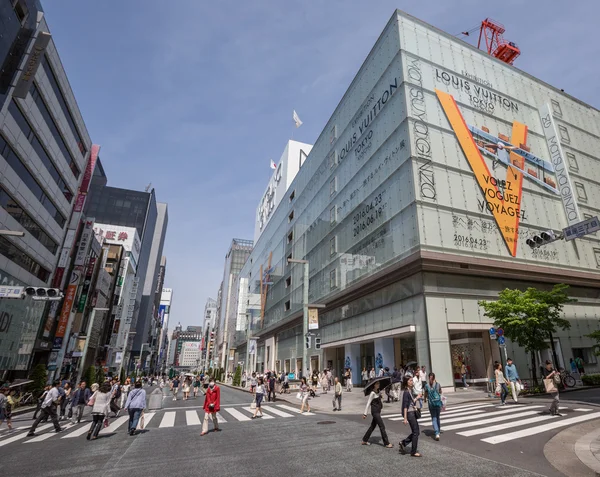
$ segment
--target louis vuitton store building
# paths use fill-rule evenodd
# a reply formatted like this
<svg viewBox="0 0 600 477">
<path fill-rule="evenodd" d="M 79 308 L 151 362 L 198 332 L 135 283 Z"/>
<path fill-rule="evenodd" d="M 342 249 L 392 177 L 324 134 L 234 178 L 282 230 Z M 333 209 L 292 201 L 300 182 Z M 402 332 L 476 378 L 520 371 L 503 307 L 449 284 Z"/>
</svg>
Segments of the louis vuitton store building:
<svg viewBox="0 0 600 477">
<path fill-rule="evenodd" d="M 503 288 L 545 287 L 565 281 L 578 301 L 564 308 L 572 328 L 555 336 L 561 360 L 580 355 L 592 370 L 597 369 L 587 334 L 598 329 L 600 296 L 600 242 L 594 233 L 573 241 L 560 241 L 532 250 L 525 241 L 545 230 L 559 231 L 598 214 L 600 206 L 600 111 L 451 36 L 399 11 L 394 13 L 257 240 L 240 276 L 248 278 L 247 294 L 261 294 L 261 309 L 247 310 L 252 335 L 258 338 L 255 369 L 300 372 L 302 368 L 351 367 L 357 383 L 363 368 L 381 365 L 392 367 L 414 361 L 435 372 L 442 386 L 453 389 L 461 361 L 466 361 L 471 382 L 485 382 L 494 361 L 500 358 L 497 344 L 489 339 L 490 322 L 476 302 L 495 298 Z M 288 258 L 309 260 L 309 302 L 324 304 L 317 333 L 323 346 L 309 350 L 310 364 L 303 365 L 302 307 L 303 265 L 287 263 Z M 528 376 L 530 359 L 524 351 L 507 341 L 507 352 L 515 359 L 522 377 Z M 245 360 L 245 335 L 239 334 L 233 363 Z"/>
</svg>

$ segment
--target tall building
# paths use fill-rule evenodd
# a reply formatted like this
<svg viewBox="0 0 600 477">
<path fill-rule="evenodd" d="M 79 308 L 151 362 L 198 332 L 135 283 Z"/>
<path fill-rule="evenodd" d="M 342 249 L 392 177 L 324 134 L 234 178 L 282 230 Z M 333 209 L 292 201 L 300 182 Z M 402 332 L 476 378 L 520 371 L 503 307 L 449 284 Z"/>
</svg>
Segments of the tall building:
<svg viewBox="0 0 600 477">
<path fill-rule="evenodd" d="M 158 339 L 157 364 L 156 367 L 159 372 L 164 372 L 167 364 L 167 357 L 169 341 L 168 326 L 173 293 L 172 288 L 162 288 L 158 314 L 159 318 L 159 323 L 160 329 Z M 162 257 L 160 269 L 164 275 L 164 270 L 166 266 L 166 257 Z M 158 281 L 164 284 L 164 280 L 160 280 Z"/>
<path fill-rule="evenodd" d="M 237 316 L 237 311 L 235 307 L 236 297 L 237 292 L 234 286 L 238 275 L 251 252 L 253 245 L 253 240 L 233 239 L 229 250 L 225 258 L 224 275 L 220 293 L 221 297 L 218 320 L 217 345 L 219 354 L 215 356 L 216 364 L 220 367 L 226 368 L 229 358 L 229 348 L 234 335 Z"/>
<path fill-rule="evenodd" d="M 0 284 L 7 286 L 50 286 L 58 264 L 60 254 L 71 223 L 80 224 L 80 187 L 87 173 L 94 169 L 90 161 L 92 144 L 39 3 L 31 0 L 17 0 L 0 4 L 0 228 L 4 233 L 0 235 Z M 2 298 L 0 304 L 0 378 L 25 374 L 32 363 L 32 354 L 49 352 L 50 342 L 44 339 L 42 321 L 46 314 L 46 303 Z M 23 237 L 7 236 L 6 231 L 23 232 Z M 56 321 L 50 321 L 50 328 L 56 327 Z"/>
<path fill-rule="evenodd" d="M 203 368 L 207 369 L 213 366 L 214 352 L 214 339 L 212 339 L 218 315 L 218 308 L 217 301 L 211 298 L 208 298 L 205 305 L 204 314 L 204 320 L 203 324 L 204 336 L 201 359 Z"/>
<path fill-rule="evenodd" d="M 249 292 L 263 294 L 263 309 L 250 325 L 257 337 L 256 370 L 303 371 L 328 367 L 338 374 L 346 367 L 396 366 L 413 361 L 434 371 L 444 389 L 453 390 L 460 377 L 460 363 L 467 363 L 469 383 L 487 383 L 494 361 L 502 360 L 498 343 L 490 338 L 491 322 L 477 302 L 496 298 L 504 288 L 548 287 L 560 281 L 571 285 L 570 294 L 579 301 L 565 305 L 564 314 L 572 328 L 553 334 L 560 367 L 572 357 L 582 356 L 591 372 L 599 369 L 588 334 L 597 328 L 600 315 L 600 237 L 590 233 L 574 240 L 559 240 L 542 247 L 531 247 L 531 238 L 545 231 L 578 233 L 580 220 L 595 219 L 600 209 L 600 167 L 597 160 L 600 134 L 600 111 L 454 37 L 398 10 L 392 17 L 328 121 L 307 158 L 259 236 L 239 276 L 248 279 Z M 308 286 L 308 302 L 325 305 L 311 331 L 321 342 L 320 350 L 311 345 L 304 364 L 303 289 Z M 520 377 L 531 375 L 531 355 L 506 339 L 506 352 L 521 364 Z M 245 338 L 234 343 L 234 362 L 245 359 Z M 289 258 L 308 261 L 310 283 L 303 283 L 304 264 L 287 262 Z M 538 364 L 551 355 L 549 350 L 533 355 Z M 231 294 L 224 285 L 224 301 Z"/>
</svg>

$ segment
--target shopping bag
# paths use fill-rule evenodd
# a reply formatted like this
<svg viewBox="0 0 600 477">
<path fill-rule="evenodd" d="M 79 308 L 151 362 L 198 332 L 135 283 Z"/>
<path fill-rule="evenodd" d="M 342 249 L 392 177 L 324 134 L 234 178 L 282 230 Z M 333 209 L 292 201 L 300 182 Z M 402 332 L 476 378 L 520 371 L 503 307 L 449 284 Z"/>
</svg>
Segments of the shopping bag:
<svg viewBox="0 0 600 477">
<path fill-rule="evenodd" d="M 495 393 L 498 397 L 501 393 L 501 388 L 500 384 L 497 384 L 496 388 L 495 389 Z"/>
<path fill-rule="evenodd" d="M 543 380 L 544 385 L 547 393 L 557 393 L 558 391 L 554 382 L 553 379 L 549 378 Z"/>
<path fill-rule="evenodd" d="M 515 390 L 517 395 L 522 391 L 522 387 L 521 383 L 517 382 L 514 382 Z"/>
<path fill-rule="evenodd" d="M 253 399 L 253 400 L 250 407 L 252 409 L 256 409 L 256 399 Z"/>
<path fill-rule="evenodd" d="M 145 419 L 143 411 L 142 413 L 139 422 L 139 428 L 140 430 L 144 429 Z"/>
<path fill-rule="evenodd" d="M 441 397 L 442 403 L 442 411 L 445 411 L 446 409 L 446 404 L 447 400 L 446 396 L 442 395 L 442 399 Z"/>
<path fill-rule="evenodd" d="M 296 396 L 297 399 L 302 400 L 302 393 L 300 392 L 298 392 Z"/>
</svg>

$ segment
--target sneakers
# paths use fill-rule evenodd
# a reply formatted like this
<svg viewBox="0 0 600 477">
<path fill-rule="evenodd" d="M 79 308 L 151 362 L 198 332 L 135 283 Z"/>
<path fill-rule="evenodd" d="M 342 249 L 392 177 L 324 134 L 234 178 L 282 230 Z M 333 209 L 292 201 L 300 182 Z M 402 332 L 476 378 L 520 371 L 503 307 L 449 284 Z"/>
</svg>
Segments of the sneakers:
<svg viewBox="0 0 600 477">
<path fill-rule="evenodd" d="M 440 440 L 440 435 L 438 434 L 435 435 L 435 440 L 438 441 Z"/>
<path fill-rule="evenodd" d="M 33 432 L 29 432 L 26 437 L 32 437 L 37 435 Z"/>
<path fill-rule="evenodd" d="M 404 454 L 405 454 L 405 446 L 403 442 L 400 442 L 399 445 L 399 453 Z"/>
</svg>

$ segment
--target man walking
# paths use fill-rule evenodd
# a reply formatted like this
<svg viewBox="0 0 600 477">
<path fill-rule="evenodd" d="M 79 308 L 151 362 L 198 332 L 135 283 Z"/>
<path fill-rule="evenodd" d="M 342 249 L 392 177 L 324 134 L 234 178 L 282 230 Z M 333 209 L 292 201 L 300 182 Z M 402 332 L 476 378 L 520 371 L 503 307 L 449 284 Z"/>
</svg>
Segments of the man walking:
<svg viewBox="0 0 600 477">
<path fill-rule="evenodd" d="M 512 396 L 515 403 L 518 402 L 517 398 L 518 394 L 517 385 L 518 382 L 519 387 L 521 382 L 520 380 L 517 369 L 513 362 L 511 358 L 507 358 L 507 363 L 505 367 L 505 377 L 509 382 L 511 386 L 512 392 Z"/>
<path fill-rule="evenodd" d="M 275 401 L 275 394 L 276 396 L 275 389 L 276 379 L 274 374 L 269 375 L 268 384 L 268 401 L 271 402 L 271 398 L 274 403 Z"/>
<path fill-rule="evenodd" d="M 173 401 L 176 401 L 177 399 L 178 390 L 179 386 L 179 379 L 176 377 L 175 377 L 172 382 Z"/>
<path fill-rule="evenodd" d="M 51 417 L 56 432 L 62 431 L 58 421 L 57 411 L 57 407 L 60 402 L 60 393 L 57 387 L 61 384 L 59 380 L 54 381 L 51 389 L 47 393 L 41 405 L 40 414 L 33 424 L 27 436 L 35 436 L 35 430 L 40 422 L 45 418 Z"/>
<path fill-rule="evenodd" d="M 341 411 L 342 409 L 342 386 L 340 382 L 338 377 L 336 377 L 335 380 L 334 390 L 333 405 L 333 411 Z M 336 406 L 336 400 L 337 402 L 337 409 Z"/>
<path fill-rule="evenodd" d="M 575 363 L 578 371 L 581 376 L 583 376 L 584 372 L 584 362 L 582 358 L 578 356 L 575 359 Z"/>
<path fill-rule="evenodd" d="M 218 421 L 216 413 L 220 411 L 220 390 L 219 386 L 215 384 L 214 379 L 211 378 L 207 391 L 203 408 L 205 413 L 202 428 L 201 436 L 208 434 L 208 424 L 209 416 L 212 417 L 214 429 L 215 432 L 220 431 L 218 424 Z"/>
<path fill-rule="evenodd" d="M 79 386 L 73 394 L 71 402 L 71 413 L 75 405 L 77 409 L 76 412 L 76 421 L 78 424 L 81 420 L 86 406 L 91 396 L 91 392 L 89 388 L 87 388 L 85 381 L 81 381 Z"/>
</svg>

